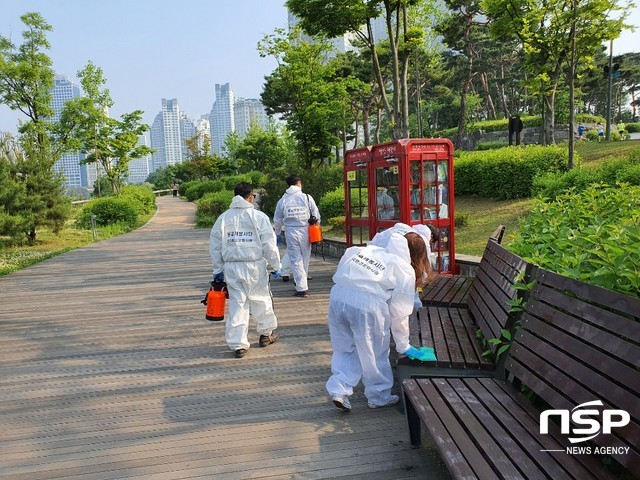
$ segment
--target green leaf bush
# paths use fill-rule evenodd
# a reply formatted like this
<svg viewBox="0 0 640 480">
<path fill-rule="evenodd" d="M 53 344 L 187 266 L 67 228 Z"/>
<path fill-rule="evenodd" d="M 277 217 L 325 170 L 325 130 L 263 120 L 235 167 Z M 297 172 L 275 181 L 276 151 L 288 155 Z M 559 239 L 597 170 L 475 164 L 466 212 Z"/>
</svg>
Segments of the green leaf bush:
<svg viewBox="0 0 640 480">
<path fill-rule="evenodd" d="M 640 185 L 640 148 L 631 152 L 627 158 L 619 160 L 610 161 L 600 167 L 587 169 L 575 168 L 561 175 L 553 174 L 545 174 L 535 178 L 532 187 L 532 195 L 541 197 L 554 198 L 570 189 L 577 192 L 585 190 L 589 186 L 598 183 L 603 183 L 612 185 L 616 183 L 628 183 L 632 185 Z"/>
<path fill-rule="evenodd" d="M 147 186 L 128 185 L 122 188 L 121 198 L 126 198 L 131 200 L 136 206 L 137 212 L 140 214 L 148 214 L 155 210 L 156 206 L 156 197 L 152 190 Z"/>
<path fill-rule="evenodd" d="M 635 133 L 640 132 L 640 122 L 636 122 L 634 123 L 629 123 L 625 124 L 627 133 Z"/>
<path fill-rule="evenodd" d="M 342 185 L 334 190 L 325 194 L 319 201 L 318 206 L 322 217 L 328 219 L 345 215 L 345 193 L 344 188 Z"/>
<path fill-rule="evenodd" d="M 457 195 L 471 195 L 502 200 L 510 199 L 525 198 L 530 196 L 534 178 L 545 173 L 557 173 L 567 171 L 568 155 L 567 149 L 561 146 L 545 146 L 529 145 L 521 147 L 508 147 L 496 150 L 476 152 L 460 152 L 455 159 L 455 191 Z M 579 163 L 577 156 L 575 162 Z"/>
<path fill-rule="evenodd" d="M 557 196 L 555 200 L 537 199 L 532 212 L 520 223 L 520 231 L 509 245 L 509 249 L 532 263 L 563 275 L 635 297 L 640 297 L 640 186 L 621 184 L 612 187 L 596 183 L 579 192 L 572 191 Z"/>
<path fill-rule="evenodd" d="M 197 207 L 195 215 L 196 217 L 196 227 L 201 228 L 211 228 L 219 216 L 228 209 L 234 196 L 234 191 L 223 190 L 218 192 L 210 193 L 205 194 L 202 198 L 196 201 Z"/>
<path fill-rule="evenodd" d="M 193 202 L 204 197 L 208 193 L 213 193 L 222 191 L 227 189 L 223 180 L 207 180 L 203 181 L 196 181 L 188 182 L 185 185 L 184 193 L 181 193 L 187 200 Z"/>
<path fill-rule="evenodd" d="M 82 211 L 77 220 L 77 225 L 81 228 L 87 229 L 91 228 L 91 216 L 95 215 L 96 225 L 100 227 L 117 224 L 121 224 L 130 229 L 134 228 L 137 222 L 138 216 L 138 203 L 135 199 L 124 197 L 104 197 L 91 200 L 83 207 Z"/>
</svg>

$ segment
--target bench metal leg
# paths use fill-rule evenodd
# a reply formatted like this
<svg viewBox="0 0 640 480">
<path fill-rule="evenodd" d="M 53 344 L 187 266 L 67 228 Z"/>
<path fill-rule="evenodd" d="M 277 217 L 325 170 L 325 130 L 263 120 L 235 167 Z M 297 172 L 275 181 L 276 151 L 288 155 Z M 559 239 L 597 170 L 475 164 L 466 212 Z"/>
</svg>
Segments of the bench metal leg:
<svg viewBox="0 0 640 480">
<path fill-rule="evenodd" d="M 421 445 L 421 422 L 420 418 L 418 414 L 407 395 L 403 392 L 404 402 L 407 421 L 409 430 L 410 440 L 411 444 L 413 448 L 419 448 Z"/>
</svg>

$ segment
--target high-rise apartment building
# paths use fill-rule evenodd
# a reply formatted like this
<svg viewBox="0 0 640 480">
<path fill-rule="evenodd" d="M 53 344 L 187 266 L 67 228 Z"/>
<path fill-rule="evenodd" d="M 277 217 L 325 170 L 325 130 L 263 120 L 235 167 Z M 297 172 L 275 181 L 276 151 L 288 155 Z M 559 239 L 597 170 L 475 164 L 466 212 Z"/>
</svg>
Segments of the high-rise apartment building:
<svg viewBox="0 0 640 480">
<path fill-rule="evenodd" d="M 82 165 L 81 162 L 85 157 L 81 152 L 74 152 L 66 154 L 59 159 L 54 166 L 54 171 L 64 174 L 66 187 L 83 187 L 85 188 L 93 186 L 96 178 L 96 168 L 95 164 L 87 165 Z M 52 91 L 51 105 L 54 111 L 53 121 L 59 121 L 63 109 L 66 102 L 81 95 L 80 87 L 72 81 L 69 77 L 57 75 L 54 78 L 54 87 Z"/>
<path fill-rule="evenodd" d="M 234 95 L 230 84 L 227 83 L 223 85 L 215 84 L 215 99 L 209 116 L 211 137 L 211 150 L 213 154 L 221 155 L 223 146 L 228 134 L 235 131 L 234 102 Z"/>
<path fill-rule="evenodd" d="M 203 150 L 205 145 L 205 141 L 208 140 L 209 150 L 211 145 L 210 140 L 210 127 L 209 116 L 210 115 L 206 114 L 201 116 L 202 117 L 195 122 L 196 133 L 198 137 L 198 141 L 197 145 L 199 150 Z"/>
<path fill-rule="evenodd" d="M 180 110 L 178 102 L 175 98 L 173 99 L 162 99 L 162 110 L 157 115 L 151 127 L 151 148 L 156 151 L 152 155 L 153 170 L 181 163 L 186 159 L 186 149 L 184 141 L 195 134 L 195 128 L 192 121 Z"/>
<path fill-rule="evenodd" d="M 234 106 L 235 128 L 236 133 L 241 137 L 244 136 L 252 125 L 260 126 L 265 131 L 268 127 L 269 119 L 263 104 L 257 99 L 245 99 L 240 97 L 236 99 Z"/>
<path fill-rule="evenodd" d="M 129 162 L 129 173 L 127 177 L 127 182 L 130 184 L 140 184 L 145 182 L 152 170 L 152 156 L 149 154 L 141 158 L 133 159 Z M 139 136 L 138 145 L 149 146 L 149 141 L 145 133 Z"/>
</svg>

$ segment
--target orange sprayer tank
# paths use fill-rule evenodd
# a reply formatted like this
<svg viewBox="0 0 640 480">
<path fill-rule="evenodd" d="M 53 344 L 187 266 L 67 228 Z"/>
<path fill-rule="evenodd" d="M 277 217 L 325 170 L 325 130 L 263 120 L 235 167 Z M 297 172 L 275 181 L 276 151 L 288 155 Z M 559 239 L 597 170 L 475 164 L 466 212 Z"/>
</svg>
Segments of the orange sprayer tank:
<svg viewBox="0 0 640 480">
<path fill-rule="evenodd" d="M 225 282 L 211 282 L 211 287 L 202 303 L 207 306 L 206 307 L 205 319 L 212 321 L 221 321 L 224 319 L 224 315 L 226 303 L 226 298 L 228 298 L 228 290 Z"/>
<path fill-rule="evenodd" d="M 312 244 L 321 242 L 323 238 L 322 235 L 322 231 L 320 225 L 316 223 L 317 224 L 310 225 L 309 228 L 309 240 Z"/>
</svg>

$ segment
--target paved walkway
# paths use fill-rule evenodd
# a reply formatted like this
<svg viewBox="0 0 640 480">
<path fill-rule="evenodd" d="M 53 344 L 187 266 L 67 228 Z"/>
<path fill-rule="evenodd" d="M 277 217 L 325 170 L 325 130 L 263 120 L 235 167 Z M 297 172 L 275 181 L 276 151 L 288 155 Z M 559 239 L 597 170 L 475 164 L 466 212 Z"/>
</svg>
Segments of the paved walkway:
<svg viewBox="0 0 640 480">
<path fill-rule="evenodd" d="M 235 359 L 224 343 L 222 324 L 204 321 L 204 307 L 199 303 L 209 285 L 208 230 L 193 230 L 193 204 L 165 196 L 158 200 L 160 210 L 153 220 L 139 231 L 77 249 L 0 279 L 0 479 L 181 479 L 192 478 L 215 479 L 402 479 L 449 478 L 432 446 L 410 449 L 404 416 L 399 408 L 369 410 L 360 389 L 354 397 L 352 413 L 338 412 L 325 396 L 324 383 L 330 372 L 330 346 L 326 321 L 327 299 L 336 260 L 312 258 L 311 296 L 294 299 L 292 283 L 272 282 L 282 340 L 267 348 L 253 348 L 244 359 Z M 252 329 L 250 339 L 256 347 L 257 337 Z"/>
</svg>

